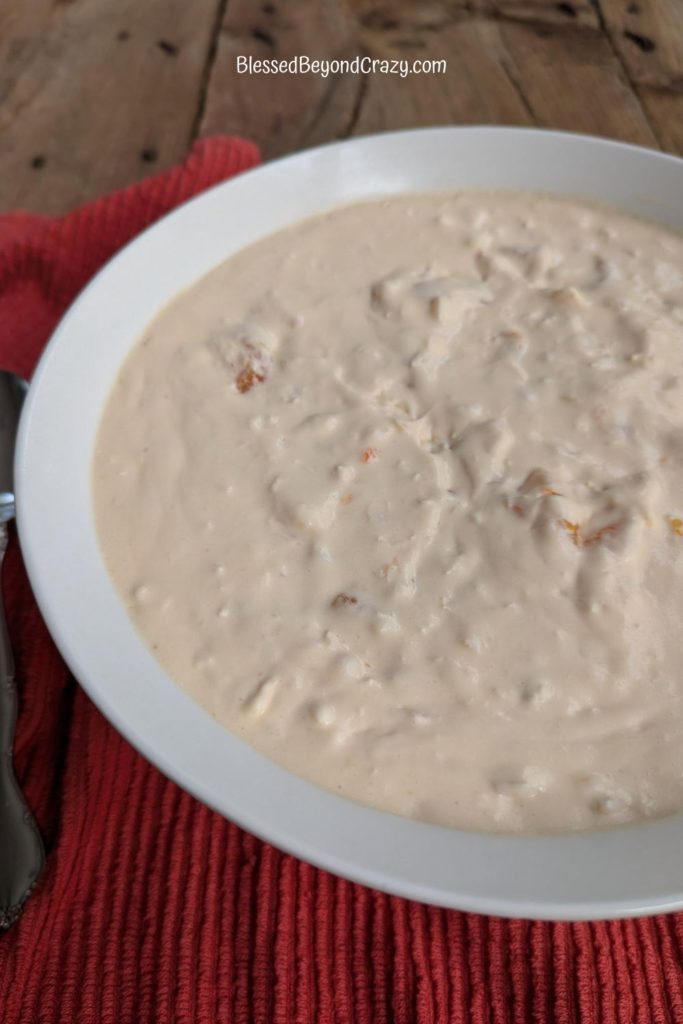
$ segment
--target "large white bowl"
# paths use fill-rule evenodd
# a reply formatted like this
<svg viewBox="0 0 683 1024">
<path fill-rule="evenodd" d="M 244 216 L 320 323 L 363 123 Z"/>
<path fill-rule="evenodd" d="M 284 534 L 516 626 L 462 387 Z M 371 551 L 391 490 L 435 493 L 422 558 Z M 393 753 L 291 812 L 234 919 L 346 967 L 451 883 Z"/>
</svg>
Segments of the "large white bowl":
<svg viewBox="0 0 683 1024">
<path fill-rule="evenodd" d="M 147 323 L 170 298 L 241 247 L 299 219 L 340 203 L 405 191 L 469 188 L 537 189 L 603 200 L 683 231 L 683 161 L 658 153 L 589 137 L 517 129 L 448 127 L 362 138 L 309 151 L 264 166 L 201 195 L 155 225 L 117 255 L 80 295 L 57 328 L 35 374 L 21 423 L 16 470 L 18 521 L 21 544 L 36 598 L 53 637 L 77 679 L 117 729 L 166 774 L 211 807 L 279 847 L 341 875 L 393 893 L 446 906 L 500 915 L 573 919 L 615 917 L 669 910 L 683 906 L 683 816 L 603 832 L 548 836 L 520 836 L 467 833 L 411 821 L 347 801 L 289 774 L 224 730 L 170 680 L 137 635 L 109 579 L 97 543 L 90 494 L 91 457 L 100 414 L 121 363 Z"/>
</svg>

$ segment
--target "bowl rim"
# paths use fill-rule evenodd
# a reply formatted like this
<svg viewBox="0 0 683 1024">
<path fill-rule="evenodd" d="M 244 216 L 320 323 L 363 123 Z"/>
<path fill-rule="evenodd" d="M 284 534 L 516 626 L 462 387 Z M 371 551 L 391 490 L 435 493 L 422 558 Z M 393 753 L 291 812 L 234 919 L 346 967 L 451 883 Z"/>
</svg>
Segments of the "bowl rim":
<svg viewBox="0 0 683 1024">
<path fill-rule="evenodd" d="M 426 903 L 501 916 L 559 920 L 602 919 L 668 911 L 683 907 L 683 869 L 675 855 L 683 845 L 683 814 L 603 831 L 549 835 L 470 833 L 409 820 L 346 800 L 290 774 L 223 729 L 169 679 L 137 635 L 113 589 L 97 547 L 87 495 L 97 399 L 89 407 L 88 381 L 107 377 L 102 361 L 118 366 L 139 336 L 121 307 L 120 296 L 149 322 L 165 302 L 216 264 L 215 253 L 243 248 L 216 237 L 221 226 L 258 238 L 302 217 L 290 210 L 311 205 L 311 194 L 323 204 L 310 212 L 375 196 L 410 191 L 404 184 L 421 160 L 427 178 L 449 173 L 439 162 L 448 158 L 476 164 L 496 155 L 523 171 L 525 159 L 556 161 L 559 179 L 572 178 L 572 161 L 583 169 L 575 195 L 588 195 L 592 167 L 627 176 L 627 190 L 646 177 L 650 183 L 627 207 L 669 224 L 673 204 L 656 191 L 679 190 L 683 211 L 683 160 L 671 155 L 597 137 L 539 129 L 489 126 L 446 126 L 365 136 L 302 151 L 263 165 L 210 188 L 169 213 L 128 243 L 94 276 L 61 318 L 35 370 L 20 423 L 15 464 L 18 536 L 35 597 L 50 632 L 71 671 L 108 720 L 144 756 L 188 792 L 253 834 L 311 863 L 356 882 Z M 97 330 L 108 343 L 97 358 L 87 340 Z M 238 772 L 239 788 L 222 783 L 232 772 Z M 143 293 L 143 280 L 152 280 L 151 294 Z M 617 187 L 617 207 L 625 202 Z"/>
</svg>

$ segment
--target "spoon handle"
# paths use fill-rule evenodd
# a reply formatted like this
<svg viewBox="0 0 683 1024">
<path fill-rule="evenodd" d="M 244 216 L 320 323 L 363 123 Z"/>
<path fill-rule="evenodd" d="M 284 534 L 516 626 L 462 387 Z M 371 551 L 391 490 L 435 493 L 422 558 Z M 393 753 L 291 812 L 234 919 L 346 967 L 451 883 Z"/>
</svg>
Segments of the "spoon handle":
<svg viewBox="0 0 683 1024">
<path fill-rule="evenodd" d="M 12 762 L 12 747 L 17 710 L 17 697 L 14 676 L 14 663 L 6 623 L 2 597 L 0 592 L 0 931 L 9 927 L 17 918 L 25 901 L 42 870 L 44 862 L 44 849 L 36 823 L 23 798 L 15 777 Z M 3 521 L 0 525 L 0 571 L 7 544 L 7 525 Z"/>
</svg>

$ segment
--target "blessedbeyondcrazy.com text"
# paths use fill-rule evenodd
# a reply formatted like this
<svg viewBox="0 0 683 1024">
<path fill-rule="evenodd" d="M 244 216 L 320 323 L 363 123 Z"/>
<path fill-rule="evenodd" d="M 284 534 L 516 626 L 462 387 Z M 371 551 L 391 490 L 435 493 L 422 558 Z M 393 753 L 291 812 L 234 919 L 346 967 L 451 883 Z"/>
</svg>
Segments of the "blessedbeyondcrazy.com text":
<svg viewBox="0 0 683 1024">
<path fill-rule="evenodd" d="M 416 59 L 411 61 L 404 59 L 375 58 L 368 56 L 357 56 L 353 58 L 327 59 L 314 59 L 304 55 L 299 55 L 289 58 L 257 58 L 241 55 L 236 57 L 236 69 L 238 74 L 256 75 L 261 74 L 311 74 L 326 78 L 331 75 L 352 74 L 358 75 L 381 74 L 396 75 L 405 78 L 412 74 L 446 74 L 448 62 L 444 59 Z"/>
</svg>

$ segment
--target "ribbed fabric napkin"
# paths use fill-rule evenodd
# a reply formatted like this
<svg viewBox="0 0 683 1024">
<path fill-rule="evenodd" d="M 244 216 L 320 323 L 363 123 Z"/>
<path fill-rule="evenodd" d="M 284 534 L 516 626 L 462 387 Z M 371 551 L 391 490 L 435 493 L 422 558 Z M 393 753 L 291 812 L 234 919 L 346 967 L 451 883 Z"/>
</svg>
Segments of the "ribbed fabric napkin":
<svg viewBox="0 0 683 1024">
<path fill-rule="evenodd" d="M 404 901 L 343 881 L 276 851 L 209 811 L 155 770 L 112 729 L 70 677 L 38 616 L 14 538 L 7 556 L 4 585 L 21 701 L 16 747 L 16 771 L 47 843 L 47 867 L 19 922 L 0 939 L 0 1021 L 4 1024 L 90 1024 L 219 1024 L 531 1024 L 587 1022 L 683 1024 L 683 914 L 622 922 L 578 924 L 509 921 L 451 912 Z M 56 219 L 16 213 L 0 218 L 0 366 L 29 375 L 52 328 L 76 293 L 106 259 L 148 224 L 193 194 L 258 162 L 256 149 L 242 140 L 216 138 L 197 143 L 184 165 Z"/>
</svg>

